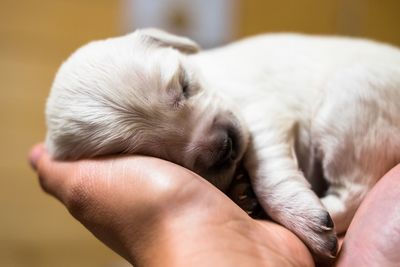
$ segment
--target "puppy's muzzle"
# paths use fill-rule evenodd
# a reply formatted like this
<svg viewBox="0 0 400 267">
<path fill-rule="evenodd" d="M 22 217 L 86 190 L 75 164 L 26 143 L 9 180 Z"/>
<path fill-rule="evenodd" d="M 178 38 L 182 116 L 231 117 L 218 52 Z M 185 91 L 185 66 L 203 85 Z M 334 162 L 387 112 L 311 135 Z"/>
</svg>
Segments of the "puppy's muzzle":
<svg viewBox="0 0 400 267">
<path fill-rule="evenodd" d="M 203 136 L 202 144 L 199 153 L 198 157 L 196 161 L 196 167 L 203 170 L 207 169 L 210 170 L 220 170 L 231 167 L 237 160 L 239 155 L 240 147 L 239 130 L 235 128 L 233 124 L 228 123 L 223 125 L 216 125 L 207 135 Z"/>
<path fill-rule="evenodd" d="M 222 134 L 222 138 L 218 141 L 220 143 L 217 147 L 217 155 L 215 161 L 212 166 L 212 168 L 223 168 L 224 166 L 228 166 L 233 162 L 235 161 L 237 157 L 238 147 L 238 139 L 236 135 L 234 130 L 228 129 Z"/>
</svg>

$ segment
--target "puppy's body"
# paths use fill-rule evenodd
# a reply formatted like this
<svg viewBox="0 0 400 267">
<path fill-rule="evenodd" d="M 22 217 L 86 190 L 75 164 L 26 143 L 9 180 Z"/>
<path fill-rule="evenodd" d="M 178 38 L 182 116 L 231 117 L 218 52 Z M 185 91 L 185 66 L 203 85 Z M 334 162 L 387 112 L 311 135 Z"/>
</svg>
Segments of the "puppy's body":
<svg viewBox="0 0 400 267">
<path fill-rule="evenodd" d="M 238 104 L 252 136 L 252 142 L 246 163 L 258 197 L 269 213 L 279 217 L 280 212 L 289 225 L 291 218 L 285 218 L 288 210 L 295 209 L 299 217 L 310 217 L 305 224 L 311 226 L 314 217 L 324 217 L 310 213 L 311 204 L 306 201 L 303 174 L 298 172 L 299 166 L 311 184 L 317 184 L 321 178 L 317 168 L 322 165 L 324 177 L 331 186 L 321 201 L 334 219 L 337 232 L 342 232 L 346 230 L 358 205 L 368 191 L 384 173 L 400 161 L 400 52 L 396 48 L 363 40 L 278 34 L 258 37 L 240 42 L 224 48 L 194 56 L 195 61 L 212 86 L 221 92 L 224 97 L 230 97 Z M 294 194 L 302 195 L 298 199 Z M 294 224 L 300 223 L 296 218 Z"/>
<path fill-rule="evenodd" d="M 242 161 L 249 173 L 257 196 L 264 209 L 276 220 L 295 232 L 317 255 L 334 256 L 336 252 L 336 236 L 327 210 L 331 214 L 338 232 L 345 231 L 360 201 L 379 178 L 400 160 L 400 50 L 389 46 L 362 40 L 282 34 L 260 36 L 244 40 L 222 48 L 193 54 L 197 47 L 189 40 L 150 30 L 91 44 L 79 50 L 62 67 L 57 75 L 47 107 L 48 127 L 47 147 L 55 157 L 74 159 L 118 152 L 141 153 L 170 160 L 201 174 L 222 189 L 228 185 L 238 163 Z M 330 186 L 326 194 L 321 200 L 311 191 L 309 183 L 316 184 L 324 177 Z M 322 175 L 317 169 L 322 165 Z"/>
</svg>

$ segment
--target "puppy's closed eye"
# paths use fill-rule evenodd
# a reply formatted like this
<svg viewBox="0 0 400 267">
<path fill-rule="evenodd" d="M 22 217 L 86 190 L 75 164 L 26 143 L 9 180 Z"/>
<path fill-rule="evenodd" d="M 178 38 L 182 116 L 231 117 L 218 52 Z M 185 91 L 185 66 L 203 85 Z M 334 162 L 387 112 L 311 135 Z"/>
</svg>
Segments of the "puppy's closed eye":
<svg viewBox="0 0 400 267">
<path fill-rule="evenodd" d="M 201 91 L 201 87 L 198 81 L 193 76 L 192 72 L 189 69 L 189 71 L 181 66 L 180 68 L 179 75 L 179 81 L 181 92 L 184 98 L 188 99 L 196 95 Z"/>
<path fill-rule="evenodd" d="M 181 84 L 182 94 L 186 99 L 190 97 L 189 90 L 190 89 L 189 86 L 190 86 L 188 80 L 187 82 L 187 78 L 183 78 L 183 79 L 180 84 Z"/>
<path fill-rule="evenodd" d="M 181 91 L 182 96 L 186 99 L 188 99 L 191 95 L 192 91 L 191 90 L 191 83 L 190 78 L 186 70 L 181 66 L 180 65 L 179 72 L 179 83 Z"/>
<path fill-rule="evenodd" d="M 171 80 L 168 86 L 168 92 L 172 99 L 172 105 L 174 108 L 178 108 L 182 107 L 189 98 L 193 96 L 199 91 L 199 87 L 197 83 L 193 81 L 187 71 L 181 66 L 180 66 L 174 76 Z"/>
</svg>

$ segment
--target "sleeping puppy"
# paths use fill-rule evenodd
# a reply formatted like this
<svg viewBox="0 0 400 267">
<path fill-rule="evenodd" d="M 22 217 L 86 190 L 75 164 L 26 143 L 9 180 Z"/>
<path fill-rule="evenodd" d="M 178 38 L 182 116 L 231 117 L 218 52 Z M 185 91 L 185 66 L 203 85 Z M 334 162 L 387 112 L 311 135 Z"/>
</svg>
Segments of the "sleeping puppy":
<svg viewBox="0 0 400 267">
<path fill-rule="evenodd" d="M 249 175 L 260 204 L 271 217 L 298 235 L 317 257 L 334 257 L 337 252 L 336 232 L 344 232 L 365 195 L 383 174 L 400 161 L 400 49 L 370 41 L 332 37 L 315 37 L 293 34 L 271 34 L 246 39 L 218 49 L 200 52 L 198 45 L 191 40 L 154 29 L 145 29 L 120 37 L 89 43 L 74 53 L 61 67 L 57 74 L 48 100 L 46 112 L 48 129 L 46 146 L 55 159 L 72 160 L 116 153 L 141 154 L 162 158 L 181 165 L 201 175 L 222 190 L 227 188 L 239 164 L 243 164 Z M 330 186 L 320 199 L 312 189 L 324 180 Z"/>
</svg>

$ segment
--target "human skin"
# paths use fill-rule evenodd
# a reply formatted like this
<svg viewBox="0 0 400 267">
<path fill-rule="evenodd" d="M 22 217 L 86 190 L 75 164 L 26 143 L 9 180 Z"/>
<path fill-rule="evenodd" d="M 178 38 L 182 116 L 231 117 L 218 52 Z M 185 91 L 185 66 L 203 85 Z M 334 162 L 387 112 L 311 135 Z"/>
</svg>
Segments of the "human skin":
<svg viewBox="0 0 400 267">
<path fill-rule="evenodd" d="M 390 171 L 383 177 L 379 181 L 368 194 L 358 209 L 346 234 L 343 243 L 339 256 L 336 263 L 336 267 L 368 266 L 372 267 L 376 266 L 379 267 L 383 266 L 388 267 L 400 266 L 400 204 L 400 163 Z"/>
<path fill-rule="evenodd" d="M 100 240 L 136 266 L 313 266 L 312 256 L 302 242 L 288 230 L 272 222 L 253 220 L 227 197 L 206 181 L 192 172 L 175 164 L 155 158 L 140 156 L 131 156 L 69 162 L 58 162 L 51 159 L 41 144 L 32 149 L 29 157 L 31 164 L 38 174 L 40 183 L 44 190 L 58 199 L 66 206 L 70 213 Z M 400 260 L 400 204 L 400 164 L 385 175 L 370 192 L 359 208 L 346 234 L 340 253 L 336 262 L 336 267 L 359 266 L 399 266 Z"/>
<path fill-rule="evenodd" d="M 227 197 L 209 183 L 191 171 L 169 162 L 154 158 L 139 156 L 133 156 L 87 160 L 72 162 L 58 162 L 52 160 L 42 145 L 37 145 L 32 150 L 29 157 L 33 168 L 37 171 L 42 188 L 62 202 L 73 216 L 78 220 L 101 241 L 136 266 L 313 266 L 313 260 L 307 248 L 292 232 L 273 222 L 253 220 Z"/>
</svg>

